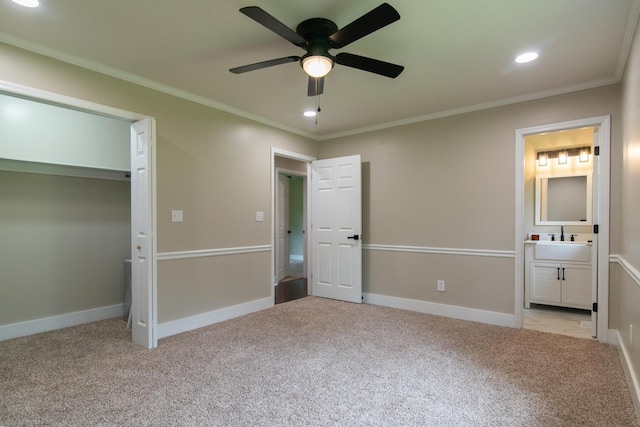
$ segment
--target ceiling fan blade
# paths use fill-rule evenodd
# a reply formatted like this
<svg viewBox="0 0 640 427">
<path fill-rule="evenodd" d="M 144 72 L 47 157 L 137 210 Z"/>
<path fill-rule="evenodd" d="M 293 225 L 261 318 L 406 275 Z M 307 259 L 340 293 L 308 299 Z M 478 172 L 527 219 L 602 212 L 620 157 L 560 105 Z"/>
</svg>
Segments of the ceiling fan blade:
<svg viewBox="0 0 640 427">
<path fill-rule="evenodd" d="M 350 67 L 392 78 L 396 78 L 404 70 L 403 66 L 398 65 L 370 58 L 348 53 L 340 53 L 335 57 L 336 63 Z"/>
<path fill-rule="evenodd" d="M 229 69 L 229 71 L 235 74 L 239 74 L 260 69 L 291 62 L 296 62 L 300 60 L 300 57 L 296 56 L 291 56 L 265 61 Z"/>
<path fill-rule="evenodd" d="M 307 43 L 307 40 L 302 37 L 294 31 L 272 16 L 259 7 L 255 6 L 240 8 L 240 12 L 272 31 L 284 38 L 293 44 L 302 47 Z"/>
<path fill-rule="evenodd" d="M 308 96 L 310 97 L 320 95 L 323 93 L 324 81 L 324 77 L 315 78 L 310 76 L 309 78 L 308 87 Z"/>
<path fill-rule="evenodd" d="M 349 24 L 336 32 L 329 37 L 335 48 L 341 48 L 396 21 L 400 19 L 400 15 L 389 3 L 384 3 Z"/>
</svg>

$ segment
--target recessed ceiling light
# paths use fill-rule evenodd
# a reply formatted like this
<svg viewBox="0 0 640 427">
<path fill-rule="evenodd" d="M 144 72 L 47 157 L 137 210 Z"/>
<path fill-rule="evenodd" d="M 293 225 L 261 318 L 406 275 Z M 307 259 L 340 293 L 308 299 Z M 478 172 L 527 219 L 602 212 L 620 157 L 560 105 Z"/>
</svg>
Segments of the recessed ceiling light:
<svg viewBox="0 0 640 427">
<path fill-rule="evenodd" d="M 315 117 L 317 114 L 317 112 L 312 110 L 308 110 L 303 113 L 303 115 L 306 117 Z"/>
<path fill-rule="evenodd" d="M 530 62 L 538 58 L 538 53 L 536 52 L 528 52 L 520 55 L 516 57 L 515 62 L 520 63 L 525 63 Z"/>
<path fill-rule="evenodd" d="M 39 1 L 37 0 L 12 0 L 13 2 L 22 6 L 27 7 L 34 8 L 39 6 Z"/>
</svg>

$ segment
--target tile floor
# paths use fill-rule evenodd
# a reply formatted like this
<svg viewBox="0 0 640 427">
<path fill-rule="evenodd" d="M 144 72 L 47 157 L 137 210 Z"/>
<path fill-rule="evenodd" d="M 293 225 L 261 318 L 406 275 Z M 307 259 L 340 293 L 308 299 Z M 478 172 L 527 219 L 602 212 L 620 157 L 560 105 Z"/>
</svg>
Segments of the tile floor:
<svg viewBox="0 0 640 427">
<path fill-rule="evenodd" d="M 591 313 L 588 311 L 541 305 L 532 304 L 530 309 L 524 309 L 523 328 L 528 329 L 565 335 L 581 338 L 585 338 L 592 339 L 591 332 Z"/>
</svg>

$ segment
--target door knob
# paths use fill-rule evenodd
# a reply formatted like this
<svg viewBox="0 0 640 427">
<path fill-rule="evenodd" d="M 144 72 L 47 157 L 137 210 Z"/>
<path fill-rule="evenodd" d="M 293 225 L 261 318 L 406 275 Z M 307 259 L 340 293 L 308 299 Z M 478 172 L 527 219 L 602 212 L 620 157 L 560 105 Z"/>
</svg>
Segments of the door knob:
<svg viewBox="0 0 640 427">
<path fill-rule="evenodd" d="M 356 240 L 356 241 L 360 239 L 360 236 L 356 234 L 352 236 L 349 236 L 346 238 L 351 239 Z"/>
<path fill-rule="evenodd" d="M 142 246 L 140 245 L 138 245 L 136 246 L 137 250 L 141 250 Z"/>
</svg>

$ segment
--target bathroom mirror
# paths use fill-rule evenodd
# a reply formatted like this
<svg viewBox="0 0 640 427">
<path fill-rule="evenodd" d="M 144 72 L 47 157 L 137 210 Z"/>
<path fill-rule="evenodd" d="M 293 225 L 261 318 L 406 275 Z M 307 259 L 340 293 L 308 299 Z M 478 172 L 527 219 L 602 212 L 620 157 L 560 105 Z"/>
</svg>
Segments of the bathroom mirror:
<svg viewBox="0 0 640 427">
<path fill-rule="evenodd" d="M 540 175 L 536 176 L 535 199 L 535 225 L 592 225 L 592 180 L 591 171 L 563 176 L 556 176 Z"/>
</svg>

